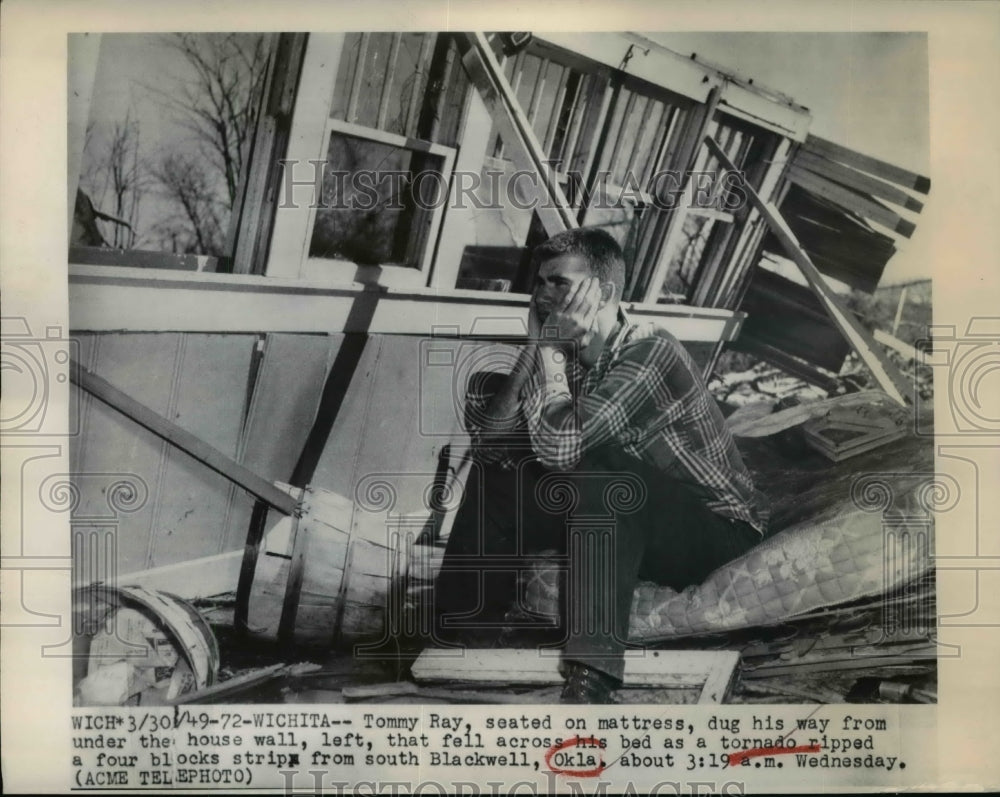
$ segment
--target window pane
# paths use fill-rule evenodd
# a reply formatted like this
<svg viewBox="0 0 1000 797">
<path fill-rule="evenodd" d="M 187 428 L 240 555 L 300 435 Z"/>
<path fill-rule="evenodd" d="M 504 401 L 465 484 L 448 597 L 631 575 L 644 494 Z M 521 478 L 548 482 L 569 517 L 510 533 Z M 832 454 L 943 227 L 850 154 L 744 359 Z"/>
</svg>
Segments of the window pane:
<svg viewBox="0 0 1000 797">
<path fill-rule="evenodd" d="M 434 34 L 406 33 L 401 34 L 390 90 L 385 128 L 388 132 L 406 136 L 416 136 L 415 126 L 418 117 L 432 51 Z"/>
<path fill-rule="evenodd" d="M 392 265 L 420 268 L 424 247 L 424 238 L 434 210 L 441 207 L 446 195 L 445 161 L 443 157 L 413 151 L 402 146 L 371 140 L 334 131 L 331 135 L 324 181 L 323 204 L 329 207 L 317 209 L 309 250 L 309 257 L 350 261 L 360 265 Z"/>
<path fill-rule="evenodd" d="M 331 118 L 410 137 L 417 137 L 416 125 L 424 95 L 436 33 L 351 33 L 346 34 L 331 105 Z"/>
<path fill-rule="evenodd" d="M 226 257 L 232 209 L 237 200 L 268 59 L 267 38 L 261 34 L 103 34 L 84 144 L 71 245 L 81 247 L 107 247 Z"/>
<path fill-rule="evenodd" d="M 698 267 L 705 252 L 712 230 L 715 225 L 715 220 L 707 217 L 688 214 L 683 223 L 680 242 L 671 260 L 658 301 L 670 303 L 677 302 L 683 303 L 689 299 Z"/>
</svg>

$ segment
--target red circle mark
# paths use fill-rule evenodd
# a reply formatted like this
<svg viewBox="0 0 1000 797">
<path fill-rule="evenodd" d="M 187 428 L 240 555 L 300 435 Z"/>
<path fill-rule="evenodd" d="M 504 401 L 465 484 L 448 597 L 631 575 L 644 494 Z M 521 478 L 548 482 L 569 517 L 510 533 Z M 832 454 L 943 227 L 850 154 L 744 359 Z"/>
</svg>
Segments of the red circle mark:
<svg viewBox="0 0 1000 797">
<path fill-rule="evenodd" d="M 728 762 L 730 766 L 735 766 L 753 757 L 800 753 L 816 752 L 820 752 L 822 748 L 817 744 L 811 745 L 803 745 L 794 747 L 776 746 L 778 747 L 756 748 L 750 749 L 736 753 L 732 753 L 728 754 Z"/>
<path fill-rule="evenodd" d="M 545 763 L 550 771 L 558 775 L 574 776 L 584 778 L 599 776 L 607 766 L 602 759 L 596 768 L 586 770 L 564 769 L 552 766 L 551 759 L 559 751 L 585 744 L 599 745 L 599 740 L 594 737 L 582 738 L 578 736 L 566 740 L 550 748 L 545 755 Z"/>
</svg>

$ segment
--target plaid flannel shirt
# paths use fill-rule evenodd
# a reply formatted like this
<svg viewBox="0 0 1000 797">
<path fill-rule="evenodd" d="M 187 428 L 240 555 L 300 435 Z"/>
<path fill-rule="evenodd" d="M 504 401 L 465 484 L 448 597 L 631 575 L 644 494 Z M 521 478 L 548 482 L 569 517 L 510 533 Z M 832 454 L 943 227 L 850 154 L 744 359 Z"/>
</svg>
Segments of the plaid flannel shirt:
<svg viewBox="0 0 1000 797">
<path fill-rule="evenodd" d="M 707 507 L 720 515 L 747 522 L 763 534 L 769 514 L 766 498 L 756 489 L 721 414 L 685 348 L 668 332 L 652 324 L 632 325 L 622 311 L 620 329 L 607 342 L 596 364 L 588 371 L 571 358 L 566 367 L 568 386 L 554 390 L 534 374 L 522 391 L 517 429 L 500 437 L 484 435 L 475 421 L 476 411 L 485 408 L 498 384 L 485 376 L 469 388 L 466 418 L 478 459 L 510 468 L 532 451 L 546 468 L 572 470 L 586 451 L 608 444 L 619 444 L 624 451 L 704 496 Z"/>
</svg>

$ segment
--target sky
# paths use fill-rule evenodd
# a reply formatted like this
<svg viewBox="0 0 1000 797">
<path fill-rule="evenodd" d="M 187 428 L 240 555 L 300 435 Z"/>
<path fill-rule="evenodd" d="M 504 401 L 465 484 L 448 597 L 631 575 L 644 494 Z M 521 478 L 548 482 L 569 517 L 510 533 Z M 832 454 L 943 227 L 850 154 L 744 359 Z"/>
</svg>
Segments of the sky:
<svg viewBox="0 0 1000 797">
<path fill-rule="evenodd" d="M 809 109 L 812 117 L 810 132 L 851 148 L 931 177 L 929 173 L 929 83 L 927 37 L 921 33 L 663 33 L 640 31 L 644 35 L 683 55 L 697 54 L 698 58 L 786 95 Z M 136 98 L 135 83 L 159 84 L 173 69 L 152 35 L 106 36 L 101 48 L 114 47 L 118 69 L 111 66 L 103 51 L 92 104 L 92 118 L 115 118 Z M 920 245 L 922 216 L 902 213 L 918 224 L 913 240 L 897 238 L 898 252 L 890 261 L 883 278 L 883 284 L 930 276 L 931 268 Z M 156 148 L 172 126 L 160 117 L 154 104 L 140 101 L 139 113 L 150 122 L 143 125 L 143 148 Z M 921 201 L 933 202 L 933 192 Z"/>
</svg>

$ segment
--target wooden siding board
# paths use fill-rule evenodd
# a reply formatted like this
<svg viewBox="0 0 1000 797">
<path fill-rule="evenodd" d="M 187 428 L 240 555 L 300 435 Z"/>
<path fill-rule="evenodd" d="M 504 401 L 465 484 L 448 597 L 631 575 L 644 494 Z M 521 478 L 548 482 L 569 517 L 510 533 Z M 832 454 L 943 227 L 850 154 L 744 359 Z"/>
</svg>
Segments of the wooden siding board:
<svg viewBox="0 0 1000 797">
<path fill-rule="evenodd" d="M 846 187 L 871 194 L 891 202 L 913 212 L 920 212 L 924 204 L 895 186 L 852 168 L 812 153 L 807 150 L 800 150 L 795 159 L 796 165 L 841 184 Z"/>
<path fill-rule="evenodd" d="M 256 385 L 247 430 L 243 464 L 268 479 L 287 481 L 294 467 L 314 418 L 326 373 L 343 339 L 343 334 L 321 335 L 270 334 L 266 340 L 263 366 Z"/>
<path fill-rule="evenodd" d="M 178 373 L 177 400 L 169 419 L 227 455 L 234 456 L 241 432 L 246 385 L 255 338 L 247 335 L 189 335 L 185 336 L 183 356 Z M 230 502 L 231 482 L 188 455 L 171 447 L 167 456 L 153 529 L 154 538 L 149 566 L 161 566 L 219 552 L 226 531 L 227 512 Z"/>
<path fill-rule="evenodd" d="M 931 182 L 929 178 L 889 163 L 855 151 L 814 135 L 808 135 L 805 141 L 805 148 L 812 153 L 838 161 L 924 194 L 928 194 Z"/>
<path fill-rule="evenodd" d="M 287 482 L 293 471 L 314 419 L 326 374 L 343 338 L 342 334 L 328 336 L 318 335 L 270 334 L 266 338 L 263 362 L 255 385 L 250 409 L 241 444 L 241 463 L 267 480 Z M 253 501 L 238 493 L 232 503 L 224 544 L 224 550 L 238 548 L 243 544 L 248 530 Z"/>
<path fill-rule="evenodd" d="M 84 400 L 86 407 L 86 423 L 79 438 L 83 475 L 78 479 L 81 495 L 76 515 L 81 517 L 108 515 L 107 502 L 101 488 L 101 479 L 86 478 L 91 474 L 135 474 L 149 489 L 146 504 L 134 512 L 118 515 L 116 572 L 130 572 L 146 568 L 152 526 L 158 495 L 158 481 L 167 443 L 101 402 L 87 396 Z M 167 414 L 175 361 L 177 356 L 181 334 L 153 334 L 103 335 L 93 343 L 96 351 L 92 358 L 95 371 L 117 387 L 158 412 Z"/>
<path fill-rule="evenodd" d="M 360 431 L 363 442 L 359 450 L 351 488 L 368 475 L 386 473 L 397 488 L 397 505 L 392 512 L 421 512 L 423 489 L 430 483 L 436 468 L 436 450 L 447 441 L 421 434 L 419 427 L 420 404 L 426 397 L 420 396 L 420 375 L 423 339 L 409 336 L 385 336 L 382 342 L 382 352 L 376 373 L 364 428 Z"/>
<path fill-rule="evenodd" d="M 382 344 L 382 336 L 371 336 L 367 341 L 359 364 L 311 480 L 311 485 L 336 492 L 348 498 L 352 497 L 352 480 L 354 464 L 358 451 L 364 440 L 364 421 Z"/>
</svg>

